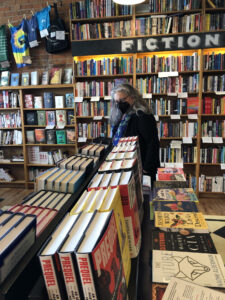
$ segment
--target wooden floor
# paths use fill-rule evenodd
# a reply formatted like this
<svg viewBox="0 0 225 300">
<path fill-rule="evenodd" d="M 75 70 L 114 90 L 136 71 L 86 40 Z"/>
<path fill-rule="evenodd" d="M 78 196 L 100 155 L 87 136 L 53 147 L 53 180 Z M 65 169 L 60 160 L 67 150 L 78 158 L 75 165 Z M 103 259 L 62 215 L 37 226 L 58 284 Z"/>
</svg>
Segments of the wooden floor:
<svg viewBox="0 0 225 300">
<path fill-rule="evenodd" d="M 1 198 L 5 199 L 0 202 L 0 209 L 5 206 L 11 206 L 15 204 L 18 204 L 22 202 L 24 197 L 34 191 L 31 189 L 27 190 L 19 188 L 2 188 L 1 186 L 0 191 L 0 198 Z M 203 214 L 208 215 L 220 215 L 225 216 L 225 198 L 221 199 L 222 198 L 200 198 L 200 210 Z"/>
</svg>

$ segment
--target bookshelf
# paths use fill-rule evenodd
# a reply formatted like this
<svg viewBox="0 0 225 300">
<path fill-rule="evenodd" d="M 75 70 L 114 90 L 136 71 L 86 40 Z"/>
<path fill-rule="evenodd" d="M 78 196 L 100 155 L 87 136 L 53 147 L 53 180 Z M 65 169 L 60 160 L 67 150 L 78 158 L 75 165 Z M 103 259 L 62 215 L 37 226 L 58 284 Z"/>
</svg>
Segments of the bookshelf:
<svg viewBox="0 0 225 300">
<path fill-rule="evenodd" d="M 104 34 L 93 37 L 89 36 L 88 29 L 83 28 L 83 34 L 77 40 L 73 33 L 76 24 L 89 24 L 114 22 L 119 16 L 115 16 L 112 6 L 108 14 L 99 16 L 88 14 L 82 16 L 71 14 L 70 24 L 72 47 L 72 53 L 74 53 L 74 77 L 75 91 L 80 90 L 80 83 L 85 84 L 89 82 L 111 82 L 110 90 L 118 80 L 129 82 L 139 90 L 150 106 L 158 124 L 161 153 L 168 165 L 180 164 L 179 158 L 184 157 L 183 165 L 190 184 L 195 187 L 197 195 L 206 195 L 205 189 L 203 193 L 198 179 L 202 174 L 206 176 L 222 176 L 224 165 L 224 127 L 225 117 L 223 94 L 225 95 L 224 79 L 225 73 L 225 65 L 218 67 L 219 61 L 223 61 L 224 45 L 220 48 L 208 48 L 200 44 L 192 49 L 184 46 L 182 50 L 171 47 L 161 49 L 161 37 L 177 38 L 176 42 L 185 43 L 190 38 L 190 34 L 225 32 L 225 7 L 219 7 L 219 1 L 176 1 L 153 1 L 135 6 L 130 14 L 121 15 L 121 20 L 127 20 L 131 22 L 129 35 L 114 36 L 114 30 L 109 32 L 108 27 L 112 26 L 107 24 Z M 215 129 L 214 144 L 206 143 L 202 137 L 208 138 L 207 134 L 203 137 L 203 128 L 208 128 L 205 124 L 211 120 Z M 213 95 L 215 99 L 213 106 L 214 111 L 206 113 L 202 110 L 207 106 L 204 99 Z M 202 148 L 208 149 L 208 158 L 207 163 L 202 161 Z M 85 96 L 90 98 L 98 93 L 102 97 L 106 96 L 98 91 L 89 89 L 90 93 Z M 148 38 L 155 38 L 153 43 L 147 46 L 152 50 L 144 52 Z M 211 151 L 217 158 L 216 163 L 208 162 Z M 123 52 L 119 39 L 125 41 L 128 50 Z M 77 116 L 77 123 L 83 121 L 82 116 Z M 218 92 L 214 93 L 215 82 L 217 82 Z M 208 191 L 209 196 L 221 194 Z M 90 7 L 86 8 L 89 12 L 93 10 L 91 2 Z M 110 46 L 106 44 L 106 38 Z M 115 68 L 111 67 L 115 62 Z"/>
</svg>

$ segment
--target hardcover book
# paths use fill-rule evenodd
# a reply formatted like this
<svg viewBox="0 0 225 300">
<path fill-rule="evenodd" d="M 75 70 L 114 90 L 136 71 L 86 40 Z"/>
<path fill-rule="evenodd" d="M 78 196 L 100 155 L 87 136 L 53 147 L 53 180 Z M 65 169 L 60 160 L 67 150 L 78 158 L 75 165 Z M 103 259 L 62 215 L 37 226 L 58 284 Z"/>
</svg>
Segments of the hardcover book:
<svg viewBox="0 0 225 300">
<path fill-rule="evenodd" d="M 153 229 L 152 234 L 152 249 L 157 250 L 180 251 L 192 252 L 205 253 L 217 253 L 217 252 L 212 239 L 209 233 L 199 233 L 181 232 L 183 231 L 177 232 L 167 232 L 157 229 Z"/>
<path fill-rule="evenodd" d="M 54 97 L 52 92 L 44 92 L 44 108 L 54 108 Z"/>
<path fill-rule="evenodd" d="M 63 84 L 68 84 L 72 83 L 72 68 L 66 68 L 64 69 L 63 80 Z"/>
<path fill-rule="evenodd" d="M 49 71 L 43 71 L 42 74 L 42 85 L 48 85 L 49 83 Z"/>
<path fill-rule="evenodd" d="M 30 75 L 29 72 L 23 72 L 22 74 L 21 81 L 21 85 L 24 86 L 28 86 L 30 82 L 29 83 L 30 79 Z"/>
<path fill-rule="evenodd" d="M 55 126 L 56 122 L 55 117 L 55 111 L 46 111 L 46 125 L 51 126 Z"/>
<path fill-rule="evenodd" d="M 31 85 L 38 85 L 39 83 L 39 75 L 38 71 L 32 71 L 31 74 Z"/>
<path fill-rule="evenodd" d="M 10 71 L 2 71 L 1 74 L 1 86 L 9 86 L 10 75 Z"/>
<path fill-rule="evenodd" d="M 198 199 L 193 189 L 191 188 L 175 188 L 171 189 L 159 188 L 153 188 L 153 189 L 150 193 L 150 200 L 153 201 L 165 201 L 163 200 L 170 201 L 193 201 L 198 202 Z"/>
<path fill-rule="evenodd" d="M 66 108 L 73 108 L 74 106 L 74 97 L 73 93 L 66 93 L 65 96 L 65 104 Z"/>
<path fill-rule="evenodd" d="M 56 124 L 58 128 L 64 128 L 66 125 L 66 111 L 64 110 L 56 110 Z"/>
<path fill-rule="evenodd" d="M 70 125 L 74 125 L 75 123 L 74 111 L 72 110 L 68 110 L 67 113 L 67 124 Z"/>
<path fill-rule="evenodd" d="M 182 229 L 189 231 L 193 231 L 199 233 L 208 233 L 208 227 L 206 222 L 202 213 L 186 212 L 168 212 L 156 211 L 155 214 L 155 227 L 158 227 L 166 231 L 179 231 Z"/>
<path fill-rule="evenodd" d="M 29 112 L 25 112 L 25 119 L 26 125 L 37 125 L 37 115 L 36 111 L 27 111 Z"/>
<path fill-rule="evenodd" d="M 46 125 L 46 112 L 44 111 L 37 111 L 37 117 L 38 125 Z"/>
<path fill-rule="evenodd" d="M 24 104 L 25 108 L 33 108 L 33 95 L 31 94 L 25 94 L 24 97 Z"/>
<path fill-rule="evenodd" d="M 34 96 L 34 108 L 43 108 L 43 100 L 42 96 Z"/>
<path fill-rule="evenodd" d="M 36 143 L 39 143 L 44 144 L 46 142 L 45 135 L 45 129 L 41 129 L 37 128 L 33 131 L 35 131 L 35 137 Z"/>
<path fill-rule="evenodd" d="M 66 139 L 68 144 L 75 144 L 76 137 L 75 136 L 75 130 L 73 129 L 67 129 L 66 132 Z"/>
<path fill-rule="evenodd" d="M 64 108 L 64 96 L 55 96 L 55 108 Z"/>
<path fill-rule="evenodd" d="M 61 68 L 52 68 L 50 71 L 49 78 L 50 76 L 50 84 L 61 84 L 62 70 Z"/>
<path fill-rule="evenodd" d="M 154 201 L 153 203 L 153 207 L 154 211 L 158 211 L 175 212 L 197 212 L 199 211 L 196 203 L 192 201 Z"/>
<path fill-rule="evenodd" d="M 57 144 L 66 144 L 66 131 L 64 130 L 56 130 L 56 138 Z"/>
<path fill-rule="evenodd" d="M 19 86 L 19 84 L 20 74 L 18 73 L 11 73 L 11 86 Z"/>
<path fill-rule="evenodd" d="M 225 288 L 225 270 L 220 254 L 204 253 L 182 252 L 173 251 L 153 250 L 152 267 L 152 278 L 153 282 L 162 283 L 168 283 L 173 277 L 177 278 L 181 278 L 189 282 L 195 283 L 204 286 L 221 288 Z"/>
<path fill-rule="evenodd" d="M 46 130 L 46 140 L 47 144 L 56 144 L 56 137 L 55 130 L 54 130 L 48 129 L 50 130 Z"/>
</svg>

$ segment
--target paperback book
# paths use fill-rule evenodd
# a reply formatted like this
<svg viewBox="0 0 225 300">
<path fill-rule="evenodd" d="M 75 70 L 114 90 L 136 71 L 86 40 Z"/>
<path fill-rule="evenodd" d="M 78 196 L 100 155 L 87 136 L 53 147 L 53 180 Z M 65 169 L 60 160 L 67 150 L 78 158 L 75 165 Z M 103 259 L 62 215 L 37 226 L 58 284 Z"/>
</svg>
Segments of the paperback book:
<svg viewBox="0 0 225 300">
<path fill-rule="evenodd" d="M 153 189 L 150 193 L 150 201 L 165 201 L 163 200 L 170 201 L 193 201 L 198 202 L 198 199 L 193 189 L 191 188 L 175 188 L 171 189 L 161 188 L 153 188 Z"/>
</svg>

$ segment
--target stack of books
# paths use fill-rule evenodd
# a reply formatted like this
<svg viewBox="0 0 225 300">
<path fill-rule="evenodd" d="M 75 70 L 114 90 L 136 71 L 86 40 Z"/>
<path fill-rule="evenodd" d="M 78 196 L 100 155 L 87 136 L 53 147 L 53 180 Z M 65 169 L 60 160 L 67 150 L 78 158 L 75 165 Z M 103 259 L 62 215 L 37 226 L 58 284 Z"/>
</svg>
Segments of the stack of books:
<svg viewBox="0 0 225 300">
<path fill-rule="evenodd" d="M 190 282 L 202 286 L 225 288 L 225 268 L 220 254 L 218 254 L 215 246 L 210 234 L 209 229 L 203 214 L 199 211 L 198 200 L 193 190 L 188 188 L 164 189 L 156 188 L 151 192 L 150 203 L 151 216 L 154 221 L 154 226 L 152 230 L 152 260 L 151 264 L 152 268 L 152 277 L 153 285 L 152 292 L 155 293 L 160 289 L 163 294 L 166 288 L 165 284 L 169 283 L 171 279 L 176 280 L 180 278 L 185 279 L 187 286 Z"/>
<path fill-rule="evenodd" d="M 156 180 L 154 183 L 154 187 L 159 188 L 185 188 L 187 184 L 186 183 L 186 178 L 184 172 L 182 168 L 170 168 L 167 167 L 163 168 L 159 168 L 157 169 Z"/>
</svg>

